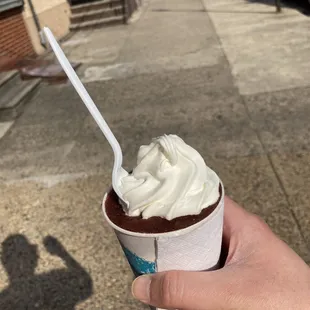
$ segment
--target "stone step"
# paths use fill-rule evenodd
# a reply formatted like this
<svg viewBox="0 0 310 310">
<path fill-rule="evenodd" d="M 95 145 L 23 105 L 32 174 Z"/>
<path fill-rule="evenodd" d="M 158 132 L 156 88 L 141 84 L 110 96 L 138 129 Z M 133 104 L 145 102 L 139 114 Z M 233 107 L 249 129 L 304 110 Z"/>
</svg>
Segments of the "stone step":
<svg viewBox="0 0 310 310">
<path fill-rule="evenodd" d="M 11 72 L 12 76 L 3 83 L 0 88 L 0 120 L 1 122 L 13 120 L 19 116 L 23 112 L 24 105 L 31 96 L 36 88 L 39 84 L 41 80 L 40 79 L 25 81 L 21 80 L 19 74 Z"/>
<path fill-rule="evenodd" d="M 83 22 L 78 24 L 74 24 L 70 25 L 70 29 L 71 31 L 75 31 L 83 29 L 90 29 L 104 27 L 120 24 L 123 24 L 124 22 L 124 17 L 122 16 L 113 16 L 115 17 L 103 18 L 90 21 Z"/>
<path fill-rule="evenodd" d="M 12 71 L 4 72 L 0 72 L 0 87 L 6 83 L 16 75 L 18 74 L 18 71 L 16 70 L 10 70 Z"/>
<path fill-rule="evenodd" d="M 84 22 L 96 20 L 115 16 L 120 16 L 124 14 L 123 7 L 121 6 L 114 6 L 116 7 L 112 7 L 95 10 L 88 11 L 75 14 L 72 14 L 70 20 L 71 18 L 71 23 L 72 25 L 77 24 Z"/>
<path fill-rule="evenodd" d="M 118 7 L 118 6 L 122 6 L 123 2 L 123 0 L 100 0 L 102 1 L 97 1 L 79 5 L 73 6 L 71 6 L 71 12 L 72 14 L 76 14 L 89 11 L 104 9 Z"/>
</svg>

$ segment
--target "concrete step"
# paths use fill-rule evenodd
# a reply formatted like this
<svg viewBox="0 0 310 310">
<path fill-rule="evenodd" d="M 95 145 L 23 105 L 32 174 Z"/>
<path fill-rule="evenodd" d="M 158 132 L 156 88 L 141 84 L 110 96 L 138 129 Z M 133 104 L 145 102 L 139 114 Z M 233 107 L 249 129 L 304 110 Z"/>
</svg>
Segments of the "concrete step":
<svg viewBox="0 0 310 310">
<path fill-rule="evenodd" d="M 123 7 L 121 6 L 114 6 L 116 7 L 112 7 L 95 10 L 88 11 L 75 14 L 72 14 L 70 20 L 71 18 L 71 23 L 72 25 L 77 24 L 84 22 L 96 20 L 104 18 L 107 18 L 115 16 L 120 16 L 124 14 Z"/>
<path fill-rule="evenodd" d="M 76 14 L 89 11 L 104 9 L 117 7 L 123 5 L 123 0 L 99 0 L 101 1 L 97 1 L 79 5 L 73 6 L 71 8 L 71 12 L 72 14 Z"/>
<path fill-rule="evenodd" d="M 10 70 L 12 71 L 4 72 L 0 72 L 0 87 L 6 83 L 16 75 L 18 74 L 18 71 L 16 70 Z"/>
<path fill-rule="evenodd" d="M 70 30 L 75 31 L 83 29 L 90 29 L 104 27 L 120 24 L 123 24 L 124 22 L 124 17 L 122 16 L 115 16 L 113 17 L 97 19 L 92 21 L 88 21 L 77 24 L 74 24 L 70 25 Z"/>
<path fill-rule="evenodd" d="M 6 81 L 1 84 L 0 89 L 0 120 L 1 122 L 13 120 L 19 116 L 23 112 L 24 105 L 31 96 L 36 88 L 39 84 L 41 80 L 39 79 L 24 81 L 22 80 L 17 72 L 10 72 L 7 77 Z"/>
</svg>

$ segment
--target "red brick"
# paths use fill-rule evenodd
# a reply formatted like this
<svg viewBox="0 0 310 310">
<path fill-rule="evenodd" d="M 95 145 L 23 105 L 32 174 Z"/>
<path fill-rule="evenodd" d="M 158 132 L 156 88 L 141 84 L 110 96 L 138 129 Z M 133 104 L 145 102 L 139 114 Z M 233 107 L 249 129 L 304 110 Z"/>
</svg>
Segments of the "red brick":
<svg viewBox="0 0 310 310">
<path fill-rule="evenodd" d="M 25 57 L 33 55 L 34 53 L 33 47 L 26 28 L 22 15 L 21 9 L 14 9 L 6 12 L 0 13 L 0 55 L 5 55 L 13 58 L 20 57 Z"/>
</svg>

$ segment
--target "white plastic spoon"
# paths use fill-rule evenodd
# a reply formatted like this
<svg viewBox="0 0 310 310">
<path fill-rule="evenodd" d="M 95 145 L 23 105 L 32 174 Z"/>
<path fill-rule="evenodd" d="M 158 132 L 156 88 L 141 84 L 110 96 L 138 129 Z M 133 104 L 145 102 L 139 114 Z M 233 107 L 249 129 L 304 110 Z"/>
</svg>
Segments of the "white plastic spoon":
<svg viewBox="0 0 310 310">
<path fill-rule="evenodd" d="M 117 140 L 104 119 L 82 83 L 72 67 L 51 31 L 48 27 L 44 27 L 44 32 L 58 60 L 69 79 L 77 92 L 86 106 L 113 149 L 114 155 L 114 162 L 112 174 L 112 185 L 114 190 L 118 196 L 127 207 L 128 204 L 123 198 L 121 193 L 119 189 L 122 176 L 123 177 L 129 174 L 122 166 L 123 157 L 121 148 Z"/>
</svg>

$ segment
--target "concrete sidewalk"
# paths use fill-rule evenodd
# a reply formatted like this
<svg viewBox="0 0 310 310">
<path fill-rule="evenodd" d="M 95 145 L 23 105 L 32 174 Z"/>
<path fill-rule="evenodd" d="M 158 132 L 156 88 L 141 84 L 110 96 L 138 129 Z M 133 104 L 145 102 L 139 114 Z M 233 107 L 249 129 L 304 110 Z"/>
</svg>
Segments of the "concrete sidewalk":
<svg viewBox="0 0 310 310">
<path fill-rule="evenodd" d="M 153 0 L 145 3 L 139 20 L 130 25 L 77 33 L 63 45 L 71 60 L 84 62 L 79 73 L 91 95 L 119 140 L 124 152 L 124 166 L 129 169 L 134 165 L 139 146 L 150 142 L 151 138 L 166 133 L 176 133 L 201 153 L 208 165 L 218 172 L 226 187 L 226 192 L 247 208 L 263 217 L 276 233 L 292 247 L 306 262 L 310 263 L 309 243 L 310 239 L 308 198 L 310 147 L 310 128 L 308 120 L 310 99 L 309 48 L 309 34 L 306 30 L 310 24 L 310 20 L 293 10 L 286 9 L 282 15 L 275 14 L 272 6 L 243 2 L 234 0 L 233 4 L 220 0 L 215 3 L 208 0 Z M 0 309 L 7 302 L 16 303 L 26 297 L 30 303 L 38 302 L 39 308 L 50 306 L 56 301 L 55 309 L 149 309 L 136 302 L 130 295 L 131 273 L 112 232 L 102 218 L 100 207 L 103 194 L 111 182 L 111 172 L 113 157 L 110 147 L 89 115 L 71 85 L 47 85 L 43 84 L 22 115 L 0 141 L 0 239 L 10 245 L 2 249 L 2 257 L 12 257 L 0 266 L 0 291 L 10 284 L 5 270 L 19 265 L 15 244 L 22 244 L 27 256 L 23 262 L 32 273 L 15 287 L 11 281 L 10 294 L 0 294 Z M 21 234 L 38 247 L 40 258 L 35 267 L 36 254 L 21 236 L 7 237 L 13 234 Z M 68 252 L 60 251 L 57 242 L 42 242 L 48 234 L 56 238 Z M 44 289 L 52 293 L 43 301 Z"/>
<path fill-rule="evenodd" d="M 309 18 L 296 10 L 283 7 L 282 13 L 275 14 L 274 1 L 218 0 L 220 1 L 203 0 L 207 11 L 213 23 L 231 67 L 234 78 L 241 94 L 251 94 L 274 91 L 299 87 L 305 87 L 310 85 L 310 64 L 309 60 L 310 48 Z"/>
</svg>

